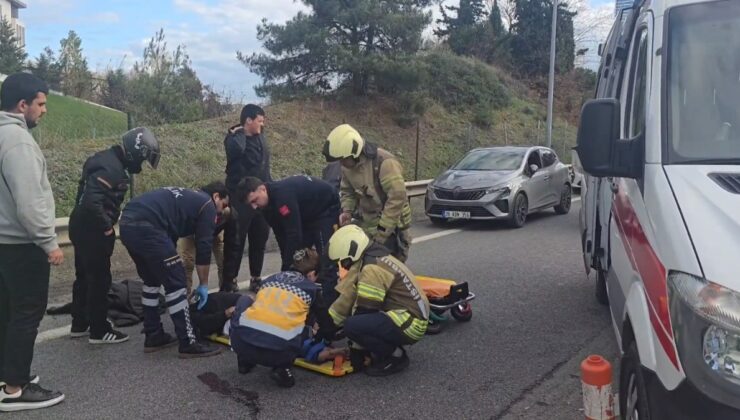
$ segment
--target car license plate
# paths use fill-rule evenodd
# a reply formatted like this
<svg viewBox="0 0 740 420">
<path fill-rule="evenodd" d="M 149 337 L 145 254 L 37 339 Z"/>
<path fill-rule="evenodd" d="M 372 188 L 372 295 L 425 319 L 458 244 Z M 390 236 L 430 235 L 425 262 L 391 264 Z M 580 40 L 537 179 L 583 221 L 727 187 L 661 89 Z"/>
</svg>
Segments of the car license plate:
<svg viewBox="0 0 740 420">
<path fill-rule="evenodd" d="M 453 218 L 468 219 L 471 217 L 470 212 L 456 211 L 445 211 L 444 213 L 444 217 L 449 218 Z"/>
</svg>

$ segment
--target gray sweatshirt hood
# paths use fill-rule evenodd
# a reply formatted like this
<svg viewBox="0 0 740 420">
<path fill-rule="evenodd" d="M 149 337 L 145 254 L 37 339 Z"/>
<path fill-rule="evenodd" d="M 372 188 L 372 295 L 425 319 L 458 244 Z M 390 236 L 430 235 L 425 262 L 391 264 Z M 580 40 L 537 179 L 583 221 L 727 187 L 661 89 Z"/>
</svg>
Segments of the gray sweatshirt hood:
<svg viewBox="0 0 740 420">
<path fill-rule="evenodd" d="M 0 127 L 13 124 L 18 125 L 23 129 L 28 130 L 25 118 L 23 114 L 18 114 L 2 111 L 0 114 Z"/>
</svg>

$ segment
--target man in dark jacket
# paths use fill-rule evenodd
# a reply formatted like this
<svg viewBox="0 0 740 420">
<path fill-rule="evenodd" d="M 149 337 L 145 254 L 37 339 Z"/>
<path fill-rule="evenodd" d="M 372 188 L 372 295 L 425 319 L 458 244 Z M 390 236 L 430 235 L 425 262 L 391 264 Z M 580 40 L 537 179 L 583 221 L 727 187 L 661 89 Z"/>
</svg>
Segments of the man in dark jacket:
<svg viewBox="0 0 740 420">
<path fill-rule="evenodd" d="M 240 117 L 240 124 L 230 128 L 224 141 L 224 145 L 227 159 L 226 172 L 226 185 L 232 196 L 236 194 L 239 181 L 248 176 L 256 177 L 264 182 L 271 181 L 270 166 L 270 154 L 268 146 L 263 134 L 263 128 L 265 116 L 264 110 L 255 104 L 249 104 L 243 107 Z M 269 227 L 261 213 L 241 202 L 235 202 L 232 208 L 237 212 L 239 242 L 238 259 L 234 276 L 238 274 L 247 238 L 249 242 L 250 289 L 255 291 L 259 284 L 264 258 L 265 248 L 269 233 Z M 237 290 L 235 278 L 224 278 L 224 284 L 233 286 L 223 288 L 228 291 Z M 231 234 L 226 230 L 225 235 Z"/>
<path fill-rule="evenodd" d="M 257 178 L 249 177 L 242 181 L 237 201 L 246 201 L 251 208 L 262 209 L 268 222 L 272 227 L 281 250 L 282 264 L 281 270 L 287 270 L 292 263 L 293 254 L 300 248 L 315 247 L 321 258 L 321 271 L 319 276 L 325 299 L 331 303 L 337 293 L 333 290 L 338 281 L 337 266 L 329 261 L 326 252 L 326 245 L 334 231 L 340 211 L 339 196 L 331 185 L 316 177 L 302 175 L 289 177 L 279 181 L 263 183 Z"/>
<path fill-rule="evenodd" d="M 123 210 L 120 223 L 121 240 L 135 264 L 139 275 L 144 282 L 142 297 L 144 312 L 145 352 L 152 352 L 168 346 L 179 340 L 180 358 L 203 357 L 219 353 L 220 349 L 196 339 L 189 316 L 185 272 L 181 259 L 174 246 L 179 238 L 194 235 L 196 244 L 196 268 L 200 284 L 195 290 L 199 310 L 208 302 L 208 284 L 212 246 L 217 217 L 229 203 L 228 191 L 222 182 L 217 181 L 203 187 L 199 191 L 175 187 L 160 188 L 140 195 L 130 201 Z M 177 339 L 164 332 L 159 315 L 159 293 L 164 285 L 166 304 L 175 328 Z"/>
<path fill-rule="evenodd" d="M 83 166 L 74 209 L 71 214 L 69 225 L 71 241 L 74 247 L 76 277 L 73 287 L 72 318 L 71 337 L 89 336 L 89 344 L 110 344 L 124 342 L 129 338 L 126 334 L 115 330 L 107 320 L 107 294 L 111 284 L 110 259 L 112 255 L 116 238 L 114 226 L 118 221 L 120 210 L 130 183 L 129 174 L 141 173 L 143 162 L 147 162 L 156 170 L 160 156 L 159 144 L 154 135 L 146 128 L 137 128 L 123 134 L 120 145 L 115 145 L 88 158 Z"/>
</svg>

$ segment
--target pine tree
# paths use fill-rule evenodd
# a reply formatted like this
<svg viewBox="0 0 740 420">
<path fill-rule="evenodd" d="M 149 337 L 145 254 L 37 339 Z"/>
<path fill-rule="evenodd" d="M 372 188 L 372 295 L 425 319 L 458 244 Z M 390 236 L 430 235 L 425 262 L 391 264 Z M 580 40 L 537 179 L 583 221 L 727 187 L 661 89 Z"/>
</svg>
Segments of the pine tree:
<svg viewBox="0 0 740 420">
<path fill-rule="evenodd" d="M 88 68 L 87 60 L 83 55 L 81 46 L 82 42 L 80 38 L 73 30 L 69 31 L 68 36 L 60 41 L 59 66 L 62 81 L 61 82 L 62 91 L 68 95 L 83 98 L 89 97 L 92 93 L 92 75 Z"/>
<path fill-rule="evenodd" d="M 516 0 L 516 21 L 513 28 L 512 53 L 518 70 L 524 75 L 544 75 L 548 73 L 549 67 L 550 35 L 553 4 L 551 0 Z M 573 18 L 576 14 L 567 9 L 567 4 L 560 2 L 558 8 L 558 19 L 556 39 L 556 72 L 563 73 L 570 71 L 574 66 L 574 47 Z"/>
<path fill-rule="evenodd" d="M 27 55 L 24 49 L 19 43 L 14 30 L 9 21 L 4 18 L 0 20 L 0 72 L 8 75 L 22 70 L 25 66 L 25 62 Z"/>
<path fill-rule="evenodd" d="M 441 26 L 433 32 L 439 37 L 447 37 L 447 42 L 455 53 L 463 55 L 480 55 L 480 52 L 486 48 L 485 26 L 481 23 L 485 20 L 486 12 L 483 0 L 460 0 L 458 6 L 444 6 L 440 5 L 440 11 L 443 17 L 437 21 Z M 447 12 L 456 12 L 455 17 L 450 16 Z"/>
<path fill-rule="evenodd" d="M 34 62 L 30 64 L 30 68 L 33 74 L 45 81 L 52 89 L 61 90 L 60 82 L 61 80 L 60 68 L 53 51 L 47 45 L 42 53 L 41 52 Z"/>
<path fill-rule="evenodd" d="M 489 15 L 489 23 L 492 29 L 493 34 L 496 39 L 502 36 L 506 33 L 502 20 L 501 11 L 498 5 L 498 1 L 494 0 Z"/>
<path fill-rule="evenodd" d="M 273 24 L 263 20 L 258 29 L 258 38 L 269 53 L 257 53 L 247 56 L 238 51 L 237 58 L 263 79 L 263 83 L 255 89 L 259 96 L 286 97 L 325 92 L 347 85 L 355 95 L 367 95 L 380 76 L 394 71 L 418 50 L 421 44 L 421 32 L 430 22 L 430 14 L 424 10 L 433 0 L 373 0 L 357 1 L 335 0 L 303 0 L 309 11 L 299 13 L 285 24 Z"/>
</svg>

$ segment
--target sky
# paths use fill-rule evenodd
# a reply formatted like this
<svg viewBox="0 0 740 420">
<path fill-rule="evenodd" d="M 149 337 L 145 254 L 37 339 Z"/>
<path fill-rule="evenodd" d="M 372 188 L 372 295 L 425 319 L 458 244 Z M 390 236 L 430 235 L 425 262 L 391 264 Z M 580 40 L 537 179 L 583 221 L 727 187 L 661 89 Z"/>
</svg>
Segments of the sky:
<svg viewBox="0 0 740 420">
<path fill-rule="evenodd" d="M 263 17 L 273 23 L 282 23 L 293 17 L 298 11 L 307 9 L 300 1 L 288 0 L 36 0 L 24 0 L 28 7 L 20 11 L 20 20 L 26 25 L 26 49 L 30 58 L 38 57 L 46 45 L 58 52 L 60 40 L 72 29 L 81 37 L 83 51 L 91 70 L 102 73 L 108 69 L 129 68 L 141 57 L 146 43 L 162 27 L 169 47 L 184 44 L 200 80 L 237 101 L 261 101 L 254 93 L 253 87 L 260 82 L 259 77 L 251 73 L 236 57 L 236 50 L 249 54 L 262 49 L 255 30 Z M 611 16 L 603 17 L 613 11 L 614 0 L 569 0 L 579 12 L 575 22 L 577 38 L 580 26 L 587 33 L 582 42 L 593 52 L 608 30 Z M 598 64 L 597 56 L 589 55 L 578 64 L 593 68 Z M 599 28 L 592 30 L 593 21 L 598 14 Z M 445 4 L 457 4 L 457 0 L 445 0 Z M 435 17 L 439 14 L 436 6 L 433 10 Z"/>
</svg>

